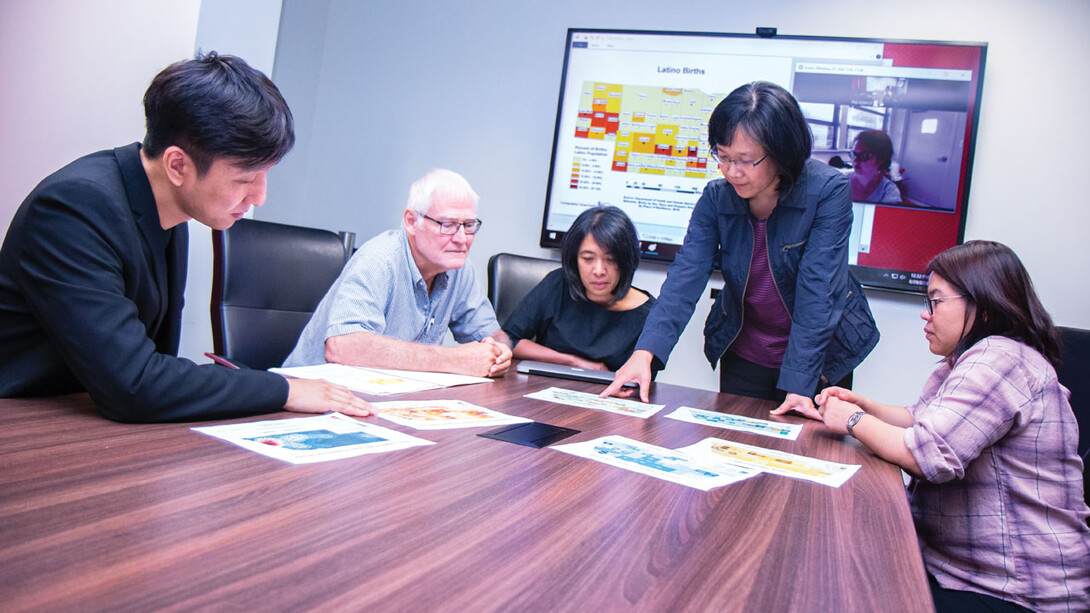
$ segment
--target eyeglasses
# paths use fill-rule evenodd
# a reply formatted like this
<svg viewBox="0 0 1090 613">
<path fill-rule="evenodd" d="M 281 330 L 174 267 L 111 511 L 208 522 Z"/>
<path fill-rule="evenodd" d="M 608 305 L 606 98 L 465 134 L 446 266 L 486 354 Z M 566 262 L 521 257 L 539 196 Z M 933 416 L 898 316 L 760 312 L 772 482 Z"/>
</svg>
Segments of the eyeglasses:
<svg viewBox="0 0 1090 613">
<path fill-rule="evenodd" d="M 926 308 L 927 308 L 929 315 L 934 316 L 934 303 L 940 301 L 950 299 L 965 298 L 968 296 L 962 295 L 952 295 L 950 296 L 941 296 L 929 297 L 925 299 Z"/>
<path fill-rule="evenodd" d="M 852 160 L 857 160 L 861 162 L 865 162 L 874 158 L 874 154 L 870 152 L 864 151 L 858 152 L 852 151 L 848 153 Z"/>
<path fill-rule="evenodd" d="M 758 160 L 752 161 L 732 160 L 723 156 L 717 151 L 713 149 L 709 153 L 711 159 L 725 169 L 728 169 L 731 164 L 744 172 L 754 169 L 766 159 L 767 159 L 769 154 L 767 154 Z"/>
<path fill-rule="evenodd" d="M 441 221 L 422 214 L 423 218 L 436 223 L 439 227 L 439 233 L 443 235 L 453 235 L 458 232 L 459 226 L 463 229 L 466 235 L 473 235 L 478 232 L 483 222 L 479 219 L 468 220 L 463 222 L 457 221 Z"/>
</svg>

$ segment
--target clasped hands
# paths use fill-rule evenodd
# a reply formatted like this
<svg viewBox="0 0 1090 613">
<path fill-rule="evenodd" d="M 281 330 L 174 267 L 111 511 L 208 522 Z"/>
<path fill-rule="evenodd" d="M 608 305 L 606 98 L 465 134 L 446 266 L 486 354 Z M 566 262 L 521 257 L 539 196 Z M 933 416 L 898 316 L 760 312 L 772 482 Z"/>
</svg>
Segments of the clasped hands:
<svg viewBox="0 0 1090 613">
<path fill-rule="evenodd" d="M 788 393 L 783 403 L 769 413 L 773 415 L 782 415 L 792 410 L 808 418 L 823 422 L 831 430 L 839 434 L 847 434 L 846 425 L 847 419 L 851 414 L 861 410 L 858 404 L 861 397 L 853 391 L 836 386 L 822 389 L 815 397 L 813 402 L 808 397 L 797 394 Z"/>
<path fill-rule="evenodd" d="M 503 377 L 511 365 L 512 351 L 506 344 L 497 341 L 491 337 L 486 337 L 475 343 L 471 342 L 460 345 L 455 349 L 460 353 L 459 362 L 467 367 L 468 373 L 476 376 Z"/>
</svg>

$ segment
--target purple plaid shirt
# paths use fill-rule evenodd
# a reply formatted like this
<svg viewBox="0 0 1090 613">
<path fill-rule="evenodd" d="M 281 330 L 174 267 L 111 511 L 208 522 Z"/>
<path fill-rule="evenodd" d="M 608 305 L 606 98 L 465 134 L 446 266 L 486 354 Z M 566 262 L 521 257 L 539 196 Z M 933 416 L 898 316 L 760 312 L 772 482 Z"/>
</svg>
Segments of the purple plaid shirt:
<svg viewBox="0 0 1090 613">
<path fill-rule="evenodd" d="M 1039 352 L 1010 338 L 994 336 L 983 339 L 966 351 L 952 368 L 944 363 L 930 376 L 917 403 L 907 408 L 916 421 L 903 438 L 926 479 L 915 482 L 910 498 L 925 566 L 944 588 L 984 593 L 1040 611 L 1090 611 L 1090 512 L 1083 498 L 1082 463 L 1077 454 L 1078 427 L 1068 401 L 1069 392 L 1059 384 L 1055 370 Z"/>
</svg>

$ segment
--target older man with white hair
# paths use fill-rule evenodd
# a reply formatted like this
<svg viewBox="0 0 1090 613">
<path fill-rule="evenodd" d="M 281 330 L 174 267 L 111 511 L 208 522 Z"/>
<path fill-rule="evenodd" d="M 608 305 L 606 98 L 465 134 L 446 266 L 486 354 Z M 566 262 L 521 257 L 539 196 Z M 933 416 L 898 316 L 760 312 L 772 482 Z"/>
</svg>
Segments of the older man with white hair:
<svg viewBox="0 0 1090 613">
<path fill-rule="evenodd" d="M 369 240 L 357 251 L 319 305 L 284 367 L 329 363 L 498 377 L 503 376 L 510 365 L 511 351 L 471 263 L 466 259 L 481 222 L 477 215 L 478 197 L 464 178 L 452 171 L 439 169 L 431 171 L 412 185 L 401 228 L 387 231 Z M 443 345 L 448 329 L 459 345 Z"/>
</svg>

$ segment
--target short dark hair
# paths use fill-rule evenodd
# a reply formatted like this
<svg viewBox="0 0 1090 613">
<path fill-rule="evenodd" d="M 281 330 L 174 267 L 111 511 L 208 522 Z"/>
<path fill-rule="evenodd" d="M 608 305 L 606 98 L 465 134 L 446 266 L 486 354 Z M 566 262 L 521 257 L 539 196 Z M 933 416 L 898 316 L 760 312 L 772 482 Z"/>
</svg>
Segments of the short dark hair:
<svg viewBox="0 0 1090 613">
<path fill-rule="evenodd" d="M 802 173 L 804 166 L 812 151 L 812 136 L 808 125 L 795 98 L 780 86 L 768 82 L 756 81 L 738 87 L 717 105 L 709 119 L 708 134 L 710 148 L 714 153 L 719 145 L 729 147 L 737 129 L 741 129 L 765 150 L 775 165 L 779 179 L 778 192 L 782 194 L 789 191 Z"/>
<path fill-rule="evenodd" d="M 877 163 L 879 169 L 883 171 L 890 171 L 893 153 L 893 148 L 891 140 L 886 132 L 879 130 L 866 130 L 856 136 L 855 141 L 862 145 L 865 150 L 873 155 Z"/>
<path fill-rule="evenodd" d="M 203 175 L 217 158 L 233 158 L 247 167 L 256 167 L 278 162 L 294 145 L 293 119 L 288 105 L 270 79 L 238 57 L 213 53 L 198 54 L 195 59 L 177 62 L 164 69 L 153 79 L 144 96 L 146 134 L 142 145 L 145 154 L 156 159 L 170 146 L 180 146 L 193 159 L 198 172 Z"/>
<path fill-rule="evenodd" d="M 1051 318 L 1040 302 L 1028 273 L 1017 255 L 1008 247 L 998 242 L 975 240 L 951 248 L 934 257 L 929 264 L 928 271 L 939 275 L 967 300 L 966 324 L 971 313 L 975 315 L 973 324 L 946 359 L 951 364 L 978 341 L 989 336 L 999 335 L 1020 341 L 1042 353 L 1054 366 L 1060 363 L 1059 337 Z"/>
<path fill-rule="evenodd" d="M 631 281 L 639 263 L 639 238 L 635 227 L 629 217 L 619 208 L 612 206 L 599 206 L 583 211 L 575 220 L 565 235 L 561 247 L 561 259 L 563 272 L 570 292 L 573 298 L 579 301 L 588 301 L 583 283 L 579 273 L 577 260 L 581 244 L 585 238 L 589 234 L 599 246 L 613 257 L 618 268 L 619 278 L 618 283 L 613 293 L 611 304 L 626 296 L 631 286 Z"/>
</svg>

